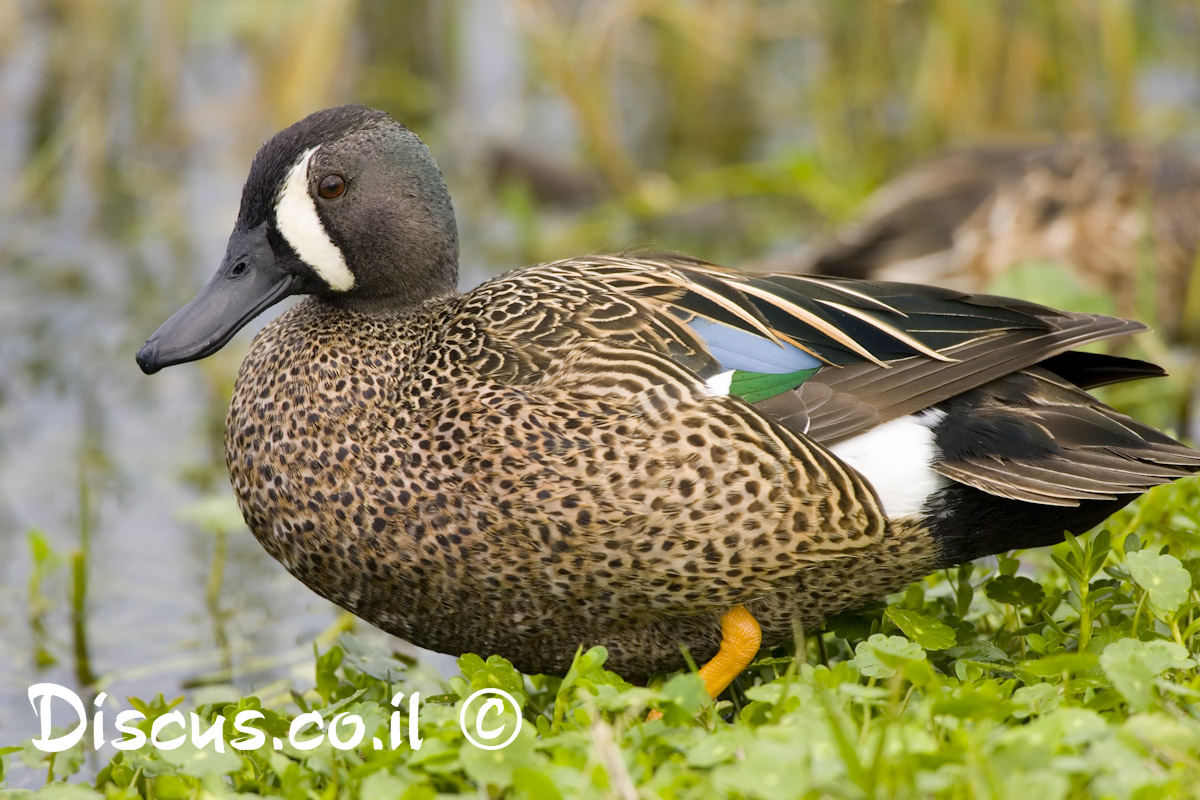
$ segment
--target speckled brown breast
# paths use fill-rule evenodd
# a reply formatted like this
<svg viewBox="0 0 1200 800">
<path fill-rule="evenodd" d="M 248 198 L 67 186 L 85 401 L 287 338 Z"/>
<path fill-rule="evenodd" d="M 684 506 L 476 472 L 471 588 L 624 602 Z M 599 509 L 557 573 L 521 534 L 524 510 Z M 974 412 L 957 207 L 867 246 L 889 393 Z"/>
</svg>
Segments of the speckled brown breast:
<svg viewBox="0 0 1200 800">
<path fill-rule="evenodd" d="M 233 484 L 248 525 L 266 549 L 313 590 L 388 631 L 434 651 L 504 654 L 522 671 L 562 673 L 579 646 L 606 645 L 611 667 L 633 678 L 682 665 L 681 643 L 700 661 L 716 652 L 719 615 L 744 603 L 762 624 L 765 644 L 789 640 L 796 624 L 806 627 L 900 587 L 937 567 L 937 544 L 915 523 L 889 524 L 863 480 L 819 446 L 760 416 L 740 399 L 709 395 L 694 374 L 677 363 L 689 359 L 675 335 L 656 342 L 654 331 L 629 321 L 639 310 L 617 295 L 604 304 L 585 283 L 557 284 L 551 271 L 539 287 L 537 276 L 523 275 L 524 294 L 495 280 L 484 290 L 431 303 L 405 315 L 363 317 L 313 299 L 301 302 L 261 331 L 239 373 L 227 424 L 227 453 Z M 529 313 L 530 293 L 556 293 L 553 319 Z M 499 296 L 510 303 L 497 314 L 483 312 Z"/>
</svg>

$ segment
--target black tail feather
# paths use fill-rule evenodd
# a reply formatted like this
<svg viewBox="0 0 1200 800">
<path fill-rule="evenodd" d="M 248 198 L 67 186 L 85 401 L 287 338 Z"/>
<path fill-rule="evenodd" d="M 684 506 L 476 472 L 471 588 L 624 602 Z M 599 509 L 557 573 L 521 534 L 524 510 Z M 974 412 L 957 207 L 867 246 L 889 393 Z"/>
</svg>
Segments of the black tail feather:
<svg viewBox="0 0 1200 800">
<path fill-rule="evenodd" d="M 1114 500 L 1083 501 L 1077 506 L 1046 506 L 998 497 L 959 483 L 954 483 L 933 496 L 926 507 L 931 511 L 927 518 L 932 533 L 942 547 L 942 568 L 1011 550 L 1050 546 L 1063 541 L 1065 531 L 1079 536 L 1095 527 L 1136 498 L 1138 495 L 1123 495 Z"/>
<path fill-rule="evenodd" d="M 1158 365 L 1140 360 L 1104 354 L 1076 351 L 1069 351 L 1051 357 L 1040 362 L 1039 366 L 1072 383 L 1082 389 L 1089 389 L 1138 379 L 1167 376 L 1166 371 Z"/>
</svg>

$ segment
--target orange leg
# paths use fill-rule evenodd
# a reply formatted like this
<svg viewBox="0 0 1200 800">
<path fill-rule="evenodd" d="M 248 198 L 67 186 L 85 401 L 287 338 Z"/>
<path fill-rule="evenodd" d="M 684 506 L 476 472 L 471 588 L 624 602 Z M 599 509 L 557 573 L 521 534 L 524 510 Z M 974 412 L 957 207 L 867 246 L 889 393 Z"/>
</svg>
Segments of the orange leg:
<svg viewBox="0 0 1200 800">
<path fill-rule="evenodd" d="M 699 670 L 708 694 L 715 699 L 751 662 L 757 654 L 761 645 L 761 629 L 757 622 L 744 606 L 738 605 L 721 617 L 722 638 L 718 653 Z"/>
<path fill-rule="evenodd" d="M 720 620 L 722 636 L 718 653 L 699 670 L 707 692 L 714 700 L 752 662 L 761 645 L 761 628 L 745 606 L 739 605 L 722 615 Z M 647 721 L 661 718 L 661 712 L 653 711 L 647 715 Z"/>
</svg>

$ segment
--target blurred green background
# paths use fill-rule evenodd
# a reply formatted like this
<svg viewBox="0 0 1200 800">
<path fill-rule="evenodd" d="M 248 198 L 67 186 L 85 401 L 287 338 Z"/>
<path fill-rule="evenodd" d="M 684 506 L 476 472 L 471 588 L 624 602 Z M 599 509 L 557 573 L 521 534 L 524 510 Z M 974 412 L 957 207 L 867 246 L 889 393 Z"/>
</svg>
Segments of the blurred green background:
<svg viewBox="0 0 1200 800">
<path fill-rule="evenodd" d="M 0 682 L 0 746 L 37 733 L 24 691 L 37 680 L 103 688 L 116 696 L 193 693 L 228 683 L 260 692 L 308 661 L 312 640 L 347 621 L 285 574 L 240 527 L 226 484 L 220 440 L 227 393 L 248 337 L 244 334 L 215 358 L 146 379 L 132 361 L 137 345 L 203 283 L 222 255 L 251 156 L 268 135 L 315 109 L 350 101 L 383 108 L 416 130 L 429 144 L 447 177 L 462 228 L 464 287 L 521 264 L 589 252 L 644 247 L 678 250 L 727 265 L 788 258 L 809 239 L 854 219 L 872 189 L 949 145 L 1115 138 L 1197 152 L 1200 141 L 1200 2 L 1112 0 L 909 0 L 902 2 L 683 0 L 295 0 L 171 2 L 148 0 L 0 0 L 0 166 L 10 179 L 0 198 Z M 1128 399 L 1153 419 L 1170 422 L 1189 390 L 1179 382 Z"/>
</svg>

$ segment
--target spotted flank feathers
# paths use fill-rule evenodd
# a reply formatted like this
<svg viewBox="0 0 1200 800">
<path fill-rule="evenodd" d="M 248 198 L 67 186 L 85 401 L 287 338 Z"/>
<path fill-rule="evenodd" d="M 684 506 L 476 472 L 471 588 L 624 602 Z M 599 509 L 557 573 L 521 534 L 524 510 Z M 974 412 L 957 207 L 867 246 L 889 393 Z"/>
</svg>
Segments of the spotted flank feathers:
<svg viewBox="0 0 1200 800">
<path fill-rule="evenodd" d="M 267 550 L 310 588 L 386 630 L 436 651 L 504 655 L 523 671 L 563 673 L 580 645 L 608 647 L 611 667 L 634 679 L 683 665 L 681 644 L 699 661 L 717 652 L 721 615 L 742 605 L 757 619 L 768 646 L 896 590 L 932 571 L 988 554 L 1060 541 L 1065 530 L 1082 533 L 1149 488 L 1197 471 L 1200 454 L 1097 401 L 1088 388 L 1163 374 L 1147 362 L 1077 351 L 1082 346 L 1143 330 L 1136 322 L 925 286 L 793 275 L 739 273 L 677 254 L 578 257 L 512 271 L 463 294 L 457 291 L 457 235 L 447 191 L 427 150 L 412 133 L 380 112 L 344 107 L 314 114 L 267 142 L 256 157 L 225 263 L 198 298 L 164 324 L 138 354 L 146 372 L 208 355 L 259 311 L 288 294 L 311 294 L 265 326 L 253 341 L 237 379 L 227 421 L 227 455 L 233 486 L 249 528 Z M 316 189 L 331 174 L 345 182 L 345 194 L 327 200 Z"/>
</svg>

